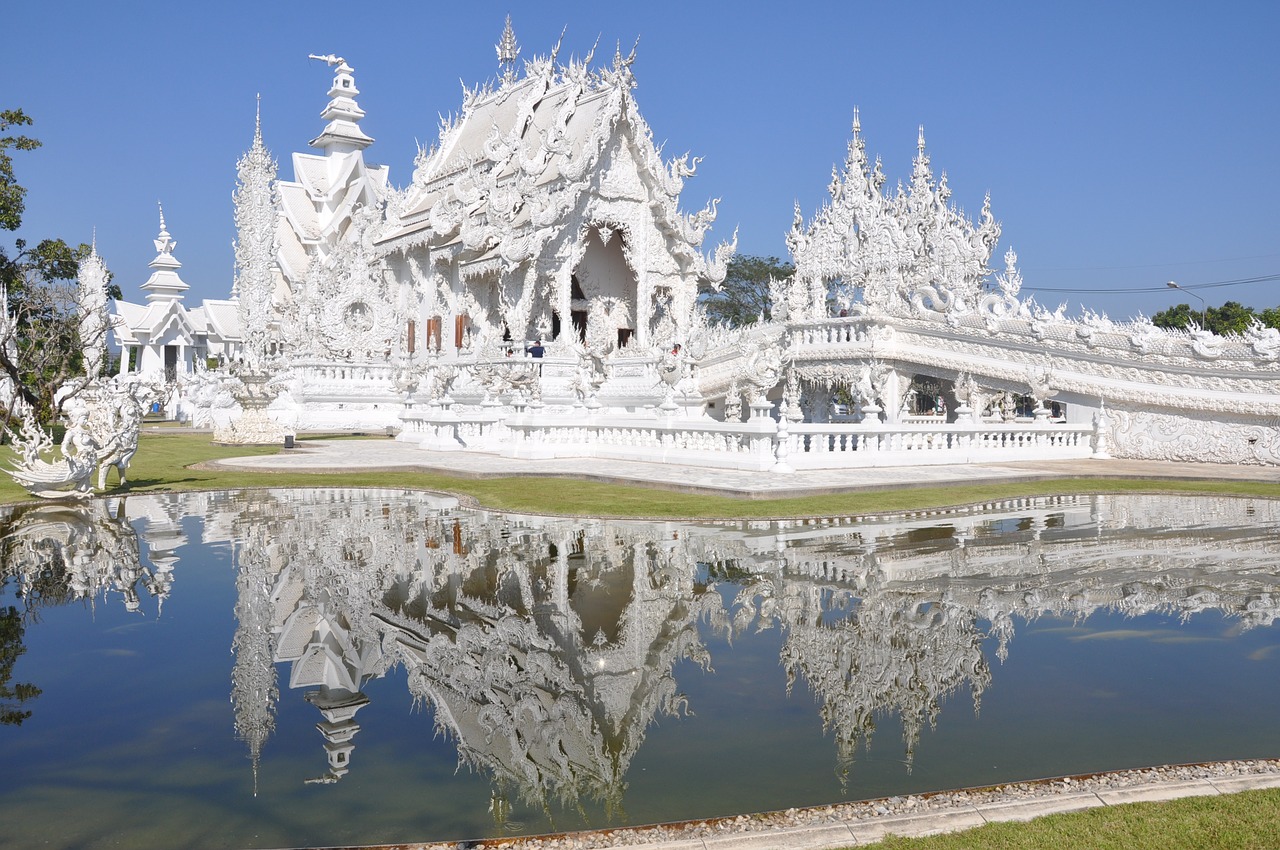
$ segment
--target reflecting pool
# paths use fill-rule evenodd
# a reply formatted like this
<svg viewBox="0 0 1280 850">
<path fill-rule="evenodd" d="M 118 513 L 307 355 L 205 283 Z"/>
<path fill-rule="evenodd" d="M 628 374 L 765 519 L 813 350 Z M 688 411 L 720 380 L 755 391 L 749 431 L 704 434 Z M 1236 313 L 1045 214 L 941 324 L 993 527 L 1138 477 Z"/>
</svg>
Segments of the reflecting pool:
<svg viewBox="0 0 1280 850">
<path fill-rule="evenodd" d="M 1023 500 L 876 519 L 654 523 L 521 516 L 462 509 L 451 499 L 397 491 L 313 490 L 134 496 L 77 506 L 32 505 L 0 511 L 0 755 L 0 845 L 61 847 L 273 847 L 457 839 L 705 817 L 1155 764 L 1280 754 L 1280 632 L 1280 501 L 1128 495 Z"/>
</svg>

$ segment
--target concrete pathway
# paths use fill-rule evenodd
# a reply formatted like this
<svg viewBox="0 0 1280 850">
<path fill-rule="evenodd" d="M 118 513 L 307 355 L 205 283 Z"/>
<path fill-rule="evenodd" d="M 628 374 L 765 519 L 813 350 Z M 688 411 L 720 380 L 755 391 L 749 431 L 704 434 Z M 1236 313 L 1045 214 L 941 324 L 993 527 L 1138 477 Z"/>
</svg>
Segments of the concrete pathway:
<svg viewBox="0 0 1280 850">
<path fill-rule="evenodd" d="M 786 474 L 725 470 L 630 461 L 569 459 L 524 460 L 467 452 L 433 452 L 387 438 L 302 441 L 276 455 L 233 458 L 213 462 L 212 466 L 259 471 L 308 472 L 422 470 L 464 477 L 547 476 L 636 484 L 678 491 L 760 499 L 909 487 L 943 486 L 949 484 L 1029 481 L 1063 477 L 1189 480 L 1249 480 L 1280 484 L 1280 468 L 1267 467 L 1118 460 L 1072 460 L 805 471 Z"/>
</svg>

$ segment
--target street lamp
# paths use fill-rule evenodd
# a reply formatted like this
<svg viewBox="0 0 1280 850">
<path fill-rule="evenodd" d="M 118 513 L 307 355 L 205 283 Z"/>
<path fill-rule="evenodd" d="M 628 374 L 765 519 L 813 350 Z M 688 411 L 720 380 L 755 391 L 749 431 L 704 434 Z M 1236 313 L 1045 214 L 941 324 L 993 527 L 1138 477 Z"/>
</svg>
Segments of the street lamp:
<svg viewBox="0 0 1280 850">
<path fill-rule="evenodd" d="M 1168 281 L 1166 285 L 1170 288 L 1185 292 L 1201 301 L 1202 307 L 1202 318 L 1201 327 L 1207 330 L 1207 305 L 1204 299 L 1195 292 L 1181 286 L 1177 283 L 1173 281 Z"/>
</svg>

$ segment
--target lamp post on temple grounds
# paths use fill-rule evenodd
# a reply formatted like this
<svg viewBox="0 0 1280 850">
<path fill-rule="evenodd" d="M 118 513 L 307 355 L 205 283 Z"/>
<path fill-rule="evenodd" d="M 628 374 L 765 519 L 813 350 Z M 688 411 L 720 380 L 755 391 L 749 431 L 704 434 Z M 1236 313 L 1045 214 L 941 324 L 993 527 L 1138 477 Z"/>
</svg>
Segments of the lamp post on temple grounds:
<svg viewBox="0 0 1280 850">
<path fill-rule="evenodd" d="M 1192 291 L 1186 288 L 1182 287 L 1177 283 L 1173 281 L 1168 281 L 1166 285 L 1170 288 L 1185 292 L 1201 301 L 1202 307 L 1202 318 L 1201 327 L 1207 329 L 1207 305 L 1203 297 Z"/>
</svg>

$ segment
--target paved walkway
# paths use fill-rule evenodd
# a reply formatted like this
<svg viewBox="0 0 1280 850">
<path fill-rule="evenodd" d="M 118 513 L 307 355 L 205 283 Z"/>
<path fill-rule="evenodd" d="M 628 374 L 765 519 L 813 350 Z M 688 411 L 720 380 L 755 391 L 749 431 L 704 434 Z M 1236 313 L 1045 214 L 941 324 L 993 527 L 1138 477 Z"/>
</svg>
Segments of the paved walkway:
<svg viewBox="0 0 1280 850">
<path fill-rule="evenodd" d="M 213 462 L 214 466 L 260 471 L 312 472 L 394 470 L 422 470 L 465 477 L 548 476 L 637 484 L 685 492 L 714 494 L 759 499 L 911 487 L 1042 480 L 1048 478 L 1150 478 L 1174 480 L 1248 480 L 1280 484 L 1280 468 L 1252 466 L 1093 459 L 807 471 L 785 474 L 703 468 L 631 461 L 570 459 L 524 460 L 467 452 L 433 452 L 387 438 L 304 440 L 276 455 L 234 458 Z"/>
</svg>

